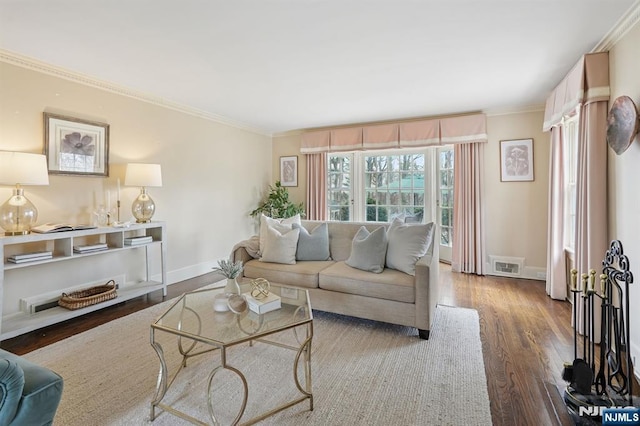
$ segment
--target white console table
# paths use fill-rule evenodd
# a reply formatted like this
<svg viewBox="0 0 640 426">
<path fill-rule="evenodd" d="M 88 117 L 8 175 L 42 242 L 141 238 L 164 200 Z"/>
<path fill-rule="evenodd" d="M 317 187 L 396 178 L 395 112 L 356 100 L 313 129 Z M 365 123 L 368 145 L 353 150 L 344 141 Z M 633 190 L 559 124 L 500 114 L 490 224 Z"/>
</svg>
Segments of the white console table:
<svg viewBox="0 0 640 426">
<path fill-rule="evenodd" d="M 34 233 L 22 236 L 0 236 L 0 326 L 0 341 L 100 309 L 159 290 L 166 296 L 167 292 L 166 263 L 166 229 L 164 221 L 140 224 L 134 224 L 128 227 L 100 227 L 93 229 L 40 234 Z M 107 279 L 115 279 L 118 285 L 117 298 L 76 310 L 69 310 L 53 305 L 61 293 L 105 283 Z M 16 264 L 8 262 L 7 258 L 13 255 L 38 251 L 52 251 L 53 258 Z M 105 250 L 87 253 L 74 253 L 73 247 L 104 243 L 109 247 Z M 125 237 L 152 236 L 152 242 L 133 246 L 125 244 Z M 161 271 L 154 281 L 150 275 L 150 264 Z M 47 307 L 41 310 L 34 306 Z M 137 273 L 129 274 L 133 269 Z"/>
</svg>

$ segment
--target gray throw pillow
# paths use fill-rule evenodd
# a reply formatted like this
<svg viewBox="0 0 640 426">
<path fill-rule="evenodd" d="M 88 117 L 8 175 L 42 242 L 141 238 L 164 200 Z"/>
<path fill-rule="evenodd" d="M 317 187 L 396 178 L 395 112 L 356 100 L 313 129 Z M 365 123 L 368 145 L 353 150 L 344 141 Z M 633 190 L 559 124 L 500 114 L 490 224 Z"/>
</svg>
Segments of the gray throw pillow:
<svg viewBox="0 0 640 426">
<path fill-rule="evenodd" d="M 363 225 L 352 239 L 352 248 L 349 258 L 344 262 L 348 265 L 354 268 L 376 273 L 381 273 L 384 269 L 385 261 L 385 257 L 387 249 L 387 233 L 383 227 L 378 228 L 370 233 Z"/>
<path fill-rule="evenodd" d="M 415 265 L 419 258 L 425 255 L 433 241 L 433 223 L 423 224 L 406 224 L 397 218 L 392 223 L 387 232 L 388 238 L 388 243 L 386 257 L 386 266 L 406 273 L 415 276 Z"/>
<path fill-rule="evenodd" d="M 299 229 L 300 231 L 297 245 L 296 260 L 303 261 L 323 261 L 330 260 L 328 225 L 327 223 L 322 223 L 310 232 L 300 225 L 296 223 L 292 224 L 293 229 Z"/>
</svg>

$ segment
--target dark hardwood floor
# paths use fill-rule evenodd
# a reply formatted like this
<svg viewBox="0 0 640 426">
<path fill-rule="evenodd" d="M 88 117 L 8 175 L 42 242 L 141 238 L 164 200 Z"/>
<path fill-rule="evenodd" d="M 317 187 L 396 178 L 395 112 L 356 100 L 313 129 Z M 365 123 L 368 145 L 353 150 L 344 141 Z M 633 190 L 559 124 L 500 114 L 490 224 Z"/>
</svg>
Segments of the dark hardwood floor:
<svg viewBox="0 0 640 426">
<path fill-rule="evenodd" d="M 495 277 L 484 277 L 452 273 L 448 265 L 441 265 L 441 304 L 477 309 L 480 319 L 480 329 L 492 416 L 494 425 L 547 425 L 570 424 L 556 386 L 565 386 L 561 378 L 562 363 L 573 359 L 573 338 L 570 315 L 570 303 L 552 300 L 545 294 L 545 282 Z M 163 297 L 158 292 L 2 342 L 0 347 L 17 354 L 24 354 L 112 320 L 163 301 Z M 212 273 L 169 286 L 169 298 L 218 280 Z M 452 405 L 465 403 L 463 401 L 452 401 Z"/>
</svg>

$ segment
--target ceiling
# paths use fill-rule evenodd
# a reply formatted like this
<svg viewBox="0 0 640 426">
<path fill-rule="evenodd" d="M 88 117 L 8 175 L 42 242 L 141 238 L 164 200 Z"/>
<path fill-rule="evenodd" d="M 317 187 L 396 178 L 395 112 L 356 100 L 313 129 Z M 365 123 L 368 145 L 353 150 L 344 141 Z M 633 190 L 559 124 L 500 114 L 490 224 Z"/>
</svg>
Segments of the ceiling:
<svg viewBox="0 0 640 426">
<path fill-rule="evenodd" d="M 583 54 L 592 50 L 637 0 L 185 0 L 0 0 L 0 49 L 17 54 L 181 106 L 218 120 L 269 134 L 307 128 L 479 111 L 492 112 L 517 111 L 543 105 L 546 97 Z"/>
</svg>

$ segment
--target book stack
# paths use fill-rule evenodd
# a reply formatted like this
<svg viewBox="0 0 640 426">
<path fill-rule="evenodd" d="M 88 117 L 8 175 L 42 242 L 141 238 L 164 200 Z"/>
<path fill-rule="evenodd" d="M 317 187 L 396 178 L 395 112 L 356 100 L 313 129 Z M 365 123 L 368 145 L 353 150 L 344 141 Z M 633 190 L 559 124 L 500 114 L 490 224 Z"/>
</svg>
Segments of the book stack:
<svg viewBox="0 0 640 426">
<path fill-rule="evenodd" d="M 258 314 L 262 314 L 282 308 L 281 307 L 281 298 L 277 295 L 273 293 L 269 293 L 266 297 L 259 299 L 254 298 L 249 292 L 243 294 L 247 301 L 250 310 Z"/>
<path fill-rule="evenodd" d="M 51 259 L 52 257 L 52 251 L 39 251 L 37 252 L 25 253 L 12 255 L 7 258 L 8 262 L 17 264 L 21 263 Z"/>
<path fill-rule="evenodd" d="M 105 243 L 100 243 L 96 244 L 80 246 L 74 246 L 73 249 L 74 253 L 82 254 L 87 253 L 106 250 L 108 249 L 108 245 Z"/>
<path fill-rule="evenodd" d="M 138 245 L 147 244 L 153 242 L 153 237 L 151 236 L 136 236 L 138 237 L 133 237 L 125 238 L 124 240 L 124 244 L 127 245 L 133 246 L 134 245 Z"/>
</svg>

